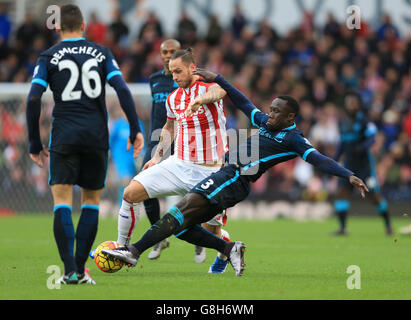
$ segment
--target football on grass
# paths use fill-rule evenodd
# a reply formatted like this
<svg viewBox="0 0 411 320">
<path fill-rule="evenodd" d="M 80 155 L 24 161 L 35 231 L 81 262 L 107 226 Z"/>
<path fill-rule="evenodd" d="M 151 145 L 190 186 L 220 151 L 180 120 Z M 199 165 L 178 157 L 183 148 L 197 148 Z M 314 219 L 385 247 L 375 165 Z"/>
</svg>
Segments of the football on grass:
<svg viewBox="0 0 411 320">
<path fill-rule="evenodd" d="M 101 271 L 108 273 L 113 273 L 118 271 L 124 266 L 124 262 L 121 261 L 117 259 L 109 257 L 100 250 L 105 249 L 114 249 L 122 246 L 121 245 L 121 244 L 117 242 L 113 241 L 105 241 L 98 246 L 95 251 L 94 259 L 97 266 Z"/>
</svg>

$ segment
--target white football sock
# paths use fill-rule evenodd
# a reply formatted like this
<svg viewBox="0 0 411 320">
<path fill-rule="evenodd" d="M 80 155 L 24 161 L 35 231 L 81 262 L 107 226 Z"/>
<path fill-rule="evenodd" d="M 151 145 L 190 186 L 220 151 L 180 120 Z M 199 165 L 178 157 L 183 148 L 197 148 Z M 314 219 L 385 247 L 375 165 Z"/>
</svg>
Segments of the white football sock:
<svg viewBox="0 0 411 320">
<path fill-rule="evenodd" d="M 139 218 L 139 203 L 132 203 L 124 199 L 123 198 L 121 207 L 119 211 L 118 218 L 118 237 L 117 241 L 122 245 L 128 245 L 133 232 L 135 227 L 138 222 Z"/>
</svg>

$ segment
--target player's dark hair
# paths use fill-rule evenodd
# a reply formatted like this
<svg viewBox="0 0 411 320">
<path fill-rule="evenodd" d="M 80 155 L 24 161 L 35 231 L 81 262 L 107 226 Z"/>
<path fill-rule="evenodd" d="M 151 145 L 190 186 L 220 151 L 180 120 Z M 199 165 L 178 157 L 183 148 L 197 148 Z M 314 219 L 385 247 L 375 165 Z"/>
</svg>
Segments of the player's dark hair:
<svg viewBox="0 0 411 320">
<path fill-rule="evenodd" d="M 78 6 L 70 4 L 66 5 L 61 6 L 60 11 L 60 18 L 61 20 L 60 27 L 63 32 L 71 32 L 80 30 L 83 22 L 83 16 Z"/>
<path fill-rule="evenodd" d="M 188 65 L 192 64 L 191 63 L 195 64 L 195 60 L 192 48 L 186 48 L 188 49 L 184 49 L 178 50 L 175 52 L 173 54 L 170 59 L 170 60 L 174 60 L 180 58 L 181 58 L 184 63 Z"/>
<path fill-rule="evenodd" d="M 290 109 L 293 114 L 294 112 L 296 117 L 299 113 L 299 104 L 293 97 L 286 95 L 279 95 L 281 96 L 277 96 L 277 98 L 284 100 L 287 102 L 287 105 Z"/>
<path fill-rule="evenodd" d="M 345 95 L 346 97 L 351 96 L 351 97 L 355 97 L 359 105 L 359 108 L 362 109 L 363 109 L 363 101 L 361 96 L 358 92 L 354 91 L 347 91 Z"/>
</svg>

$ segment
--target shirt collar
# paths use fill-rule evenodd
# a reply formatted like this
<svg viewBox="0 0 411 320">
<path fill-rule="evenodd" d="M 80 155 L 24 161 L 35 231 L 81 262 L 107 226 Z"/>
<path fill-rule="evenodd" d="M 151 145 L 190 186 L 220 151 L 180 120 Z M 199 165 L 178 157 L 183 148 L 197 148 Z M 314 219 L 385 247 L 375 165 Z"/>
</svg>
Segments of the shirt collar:
<svg viewBox="0 0 411 320">
<path fill-rule="evenodd" d="M 189 88 L 181 88 L 186 92 L 184 93 L 189 94 L 192 88 L 196 85 L 198 81 L 195 81 L 195 82 L 188 87 Z"/>
<path fill-rule="evenodd" d="M 85 39 L 84 37 L 80 37 L 78 38 L 67 38 L 62 40 L 62 42 L 71 41 L 76 41 L 85 40 Z"/>
<path fill-rule="evenodd" d="M 294 122 L 294 124 L 286 128 L 280 130 L 283 131 L 285 131 L 283 130 L 287 131 L 291 130 L 295 128 L 296 128 L 296 124 Z"/>
</svg>

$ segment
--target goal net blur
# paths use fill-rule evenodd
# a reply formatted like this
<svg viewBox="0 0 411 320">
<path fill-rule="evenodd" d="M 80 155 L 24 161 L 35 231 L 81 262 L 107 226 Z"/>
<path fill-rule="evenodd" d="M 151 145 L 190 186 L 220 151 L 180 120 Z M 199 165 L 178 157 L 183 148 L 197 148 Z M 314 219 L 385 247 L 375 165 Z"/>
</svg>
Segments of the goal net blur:
<svg viewBox="0 0 411 320">
<path fill-rule="evenodd" d="M 50 189 L 48 185 L 48 158 L 41 169 L 30 160 L 28 150 L 28 139 L 26 123 L 26 100 L 30 87 L 30 83 L 1 83 L 0 88 L 0 210 L 0 215 L 17 212 L 22 213 L 42 213 L 51 212 L 53 208 L 53 203 Z M 125 182 L 118 178 L 110 156 L 106 184 L 102 196 L 101 211 L 108 212 L 118 207 L 118 197 Z M 129 84 L 133 96 L 138 114 L 147 129 L 150 115 L 151 101 L 150 87 L 146 84 Z M 40 125 L 41 138 L 44 145 L 48 146 L 51 124 L 51 116 L 54 104 L 51 91 L 47 89 L 42 98 Z M 106 100 L 109 113 L 109 126 L 113 113 L 117 116 L 123 115 L 115 91 L 107 85 L 106 92 Z M 80 202 L 80 188 L 74 187 L 73 212 L 79 212 Z M 136 160 L 136 168 L 138 168 L 138 162 L 141 158 Z"/>
</svg>

